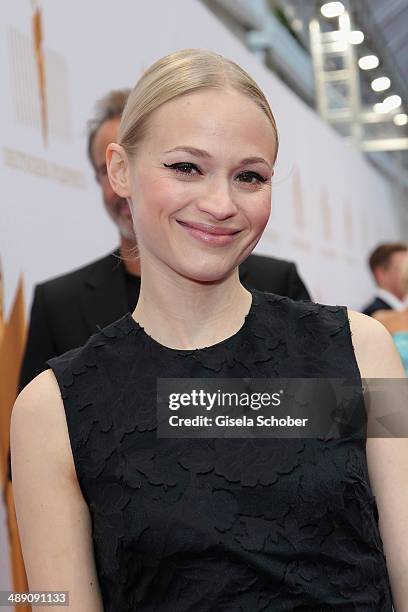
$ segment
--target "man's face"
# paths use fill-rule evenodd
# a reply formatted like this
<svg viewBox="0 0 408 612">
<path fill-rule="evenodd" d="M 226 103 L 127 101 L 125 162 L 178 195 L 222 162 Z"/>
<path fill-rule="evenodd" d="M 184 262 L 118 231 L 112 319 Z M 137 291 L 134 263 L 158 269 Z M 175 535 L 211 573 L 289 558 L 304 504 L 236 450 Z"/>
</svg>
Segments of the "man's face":
<svg viewBox="0 0 408 612">
<path fill-rule="evenodd" d="M 109 215 L 119 230 L 121 236 L 127 240 L 135 241 L 135 238 L 131 214 L 127 200 L 117 195 L 112 189 L 107 175 L 105 154 L 107 145 L 112 142 L 116 142 L 120 121 L 118 117 L 104 122 L 98 130 L 93 141 L 92 153 L 96 174 L 97 181 L 101 187 L 105 207 Z"/>
<path fill-rule="evenodd" d="M 400 251 L 393 253 L 389 259 L 388 264 L 385 268 L 378 268 L 377 273 L 378 274 L 377 279 L 379 286 L 391 292 L 399 299 L 403 300 L 407 293 L 403 270 L 408 258 L 408 252 L 404 251 Z"/>
</svg>

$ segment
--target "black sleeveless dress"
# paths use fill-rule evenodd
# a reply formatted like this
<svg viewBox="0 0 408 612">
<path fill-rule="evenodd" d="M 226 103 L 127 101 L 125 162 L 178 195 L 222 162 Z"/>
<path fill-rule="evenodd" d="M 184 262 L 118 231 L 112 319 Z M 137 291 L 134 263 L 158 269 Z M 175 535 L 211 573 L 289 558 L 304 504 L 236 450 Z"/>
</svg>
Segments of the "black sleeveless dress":
<svg viewBox="0 0 408 612">
<path fill-rule="evenodd" d="M 317 439 L 167 439 L 156 437 L 156 380 L 161 377 L 192 378 L 344 377 L 362 384 L 353 350 L 346 308 L 292 301 L 280 296 L 253 291 L 253 303 L 242 328 L 233 336 L 213 346 L 197 350 L 178 350 L 164 347 L 148 336 L 129 314 L 92 336 L 85 346 L 48 361 L 60 385 L 78 480 L 92 517 L 92 532 L 97 572 L 106 612 L 330 612 L 392 612 L 392 599 L 378 523 L 377 507 L 369 485 L 364 439 L 343 438 L 327 442 Z"/>
</svg>

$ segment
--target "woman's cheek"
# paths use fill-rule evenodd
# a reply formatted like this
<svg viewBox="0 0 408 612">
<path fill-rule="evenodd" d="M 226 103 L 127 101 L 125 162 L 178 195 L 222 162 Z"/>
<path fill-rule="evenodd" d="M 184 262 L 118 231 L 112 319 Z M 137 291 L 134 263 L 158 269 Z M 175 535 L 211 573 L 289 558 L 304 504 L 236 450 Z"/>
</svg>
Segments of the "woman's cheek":
<svg viewBox="0 0 408 612">
<path fill-rule="evenodd" d="M 154 200 L 153 207 L 157 212 L 170 214 L 179 210 L 193 201 L 196 195 L 196 190 L 190 185 L 184 184 L 181 182 L 175 182 L 173 181 L 166 185 L 162 185 L 156 189 L 153 195 Z"/>
<path fill-rule="evenodd" d="M 263 229 L 266 225 L 268 223 L 271 211 L 271 203 L 270 198 L 266 199 L 262 197 L 262 200 L 255 205 L 256 206 L 251 207 L 251 215 L 253 220 L 253 224 Z"/>
</svg>

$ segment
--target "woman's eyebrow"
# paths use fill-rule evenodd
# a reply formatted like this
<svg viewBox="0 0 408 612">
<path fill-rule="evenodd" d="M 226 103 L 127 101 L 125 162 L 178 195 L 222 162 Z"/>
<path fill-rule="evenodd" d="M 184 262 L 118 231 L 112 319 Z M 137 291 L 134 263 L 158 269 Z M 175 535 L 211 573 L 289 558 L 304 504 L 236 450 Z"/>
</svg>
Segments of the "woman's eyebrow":
<svg viewBox="0 0 408 612">
<path fill-rule="evenodd" d="M 211 156 L 207 151 L 196 148 L 191 146 L 187 146 L 181 145 L 167 151 L 164 152 L 166 153 L 170 153 L 176 151 L 182 151 L 190 153 L 193 155 L 200 157 L 211 158 Z"/>
<path fill-rule="evenodd" d="M 169 153 L 179 151 L 187 152 L 198 157 L 211 158 L 211 154 L 204 150 L 196 148 L 197 147 L 187 146 L 181 145 L 164 152 Z M 248 157 L 241 160 L 238 164 L 262 163 L 266 164 L 270 169 L 271 166 L 264 158 L 255 156 L 253 157 Z"/>
</svg>

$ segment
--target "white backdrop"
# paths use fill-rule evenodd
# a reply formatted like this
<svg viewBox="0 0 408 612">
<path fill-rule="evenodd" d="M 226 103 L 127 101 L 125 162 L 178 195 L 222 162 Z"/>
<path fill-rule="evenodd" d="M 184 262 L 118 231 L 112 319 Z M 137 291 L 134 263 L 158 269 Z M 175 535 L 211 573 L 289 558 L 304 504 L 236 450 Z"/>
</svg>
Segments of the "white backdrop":
<svg viewBox="0 0 408 612">
<path fill-rule="evenodd" d="M 92 113 L 95 100 L 109 90 L 133 85 L 143 69 L 161 56 L 183 47 L 201 47 L 219 52 L 242 64 L 266 92 L 276 116 L 281 138 L 281 146 L 273 192 L 273 211 L 267 231 L 257 251 L 297 261 L 302 275 L 316 300 L 331 303 L 342 303 L 357 308 L 370 296 L 372 285 L 365 262 L 368 252 L 379 240 L 398 238 L 390 188 L 357 151 L 343 141 L 236 40 L 198 0 L 150 0 L 146 3 L 133 0 L 44 0 L 39 4 L 42 14 L 42 42 L 33 36 L 33 5 L 31 0 L 8 1 L 2 13 L 0 44 L 0 70 L 2 87 L 1 138 L 1 158 L 0 251 L 4 281 L 5 315 L 9 313 L 20 273 L 24 275 L 27 307 L 31 301 L 33 284 L 69 270 L 100 256 L 117 245 L 116 231 L 102 209 L 101 198 L 86 157 L 85 124 Z M 45 144 L 41 126 L 41 92 L 38 75 L 41 53 L 44 59 L 48 138 Z M 3 561 L 5 557 L 4 516 L 0 516 L 0 541 Z M 5 573 L 1 578 L 3 587 L 8 580 Z"/>
</svg>

